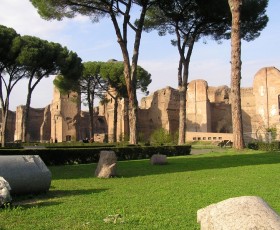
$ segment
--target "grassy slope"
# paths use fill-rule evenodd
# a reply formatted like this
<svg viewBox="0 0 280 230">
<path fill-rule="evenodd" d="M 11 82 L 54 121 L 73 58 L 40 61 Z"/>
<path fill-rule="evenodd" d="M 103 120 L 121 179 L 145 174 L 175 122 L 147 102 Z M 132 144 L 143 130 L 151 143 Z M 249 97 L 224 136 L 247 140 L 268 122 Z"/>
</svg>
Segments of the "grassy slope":
<svg viewBox="0 0 280 230">
<path fill-rule="evenodd" d="M 277 178 L 280 172 L 280 153 L 267 153 L 247 151 L 239 154 L 229 150 L 224 153 L 211 153 L 202 155 L 168 158 L 169 164 L 161 166 L 151 166 L 147 160 L 124 162 L 118 162 L 118 172 L 121 177 L 109 179 L 98 179 L 93 177 L 96 164 L 55 167 L 50 167 L 53 177 L 51 189 L 47 194 L 28 198 L 16 198 L 16 202 L 22 202 L 19 207 L 0 210 L 0 229 L 200 229 L 196 221 L 196 214 L 197 210 L 210 204 L 232 197 L 247 195 L 256 195 L 261 197 L 271 205 L 280 214 L 279 191 L 280 182 Z M 122 218 L 117 218 L 116 223 L 105 223 L 103 219 L 114 214 L 121 214 Z"/>
</svg>

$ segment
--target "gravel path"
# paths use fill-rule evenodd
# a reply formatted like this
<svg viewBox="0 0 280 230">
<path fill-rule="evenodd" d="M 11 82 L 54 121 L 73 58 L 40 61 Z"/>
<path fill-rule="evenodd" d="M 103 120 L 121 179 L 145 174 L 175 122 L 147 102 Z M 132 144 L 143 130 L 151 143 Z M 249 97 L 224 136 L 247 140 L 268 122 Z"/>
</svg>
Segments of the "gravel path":
<svg viewBox="0 0 280 230">
<path fill-rule="evenodd" d="M 224 148 L 214 148 L 212 149 L 191 149 L 191 155 L 196 155 L 209 153 L 214 152 L 223 152 L 227 150 Z"/>
</svg>

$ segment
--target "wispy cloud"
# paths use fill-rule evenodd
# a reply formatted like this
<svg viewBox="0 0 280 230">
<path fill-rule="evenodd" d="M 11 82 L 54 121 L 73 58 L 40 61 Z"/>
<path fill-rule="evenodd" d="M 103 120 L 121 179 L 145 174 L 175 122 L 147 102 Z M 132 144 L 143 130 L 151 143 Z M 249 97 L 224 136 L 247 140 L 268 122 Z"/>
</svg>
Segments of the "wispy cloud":
<svg viewBox="0 0 280 230">
<path fill-rule="evenodd" d="M 12 0 L 1 0 L 1 9 L 0 20 L 1 24 L 10 27 L 14 28 L 17 32 L 23 35 L 28 35 L 37 36 L 43 38 L 47 38 L 50 34 L 54 34 L 65 26 L 66 22 L 48 21 L 42 19 L 37 12 L 30 2 L 26 0 L 22 1 Z"/>
</svg>

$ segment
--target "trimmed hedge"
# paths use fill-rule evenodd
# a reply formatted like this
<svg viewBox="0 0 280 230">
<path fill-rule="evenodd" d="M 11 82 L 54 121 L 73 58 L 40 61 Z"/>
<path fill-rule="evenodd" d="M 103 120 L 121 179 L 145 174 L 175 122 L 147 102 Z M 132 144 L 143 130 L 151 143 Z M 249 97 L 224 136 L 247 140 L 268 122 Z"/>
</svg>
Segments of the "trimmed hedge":
<svg viewBox="0 0 280 230">
<path fill-rule="evenodd" d="M 163 154 L 169 156 L 176 156 L 189 155 L 191 151 L 191 146 L 184 146 L 141 146 L 118 147 L 94 148 L 83 148 L 85 149 L 77 148 L 70 148 L 60 149 L 62 148 L 54 149 L 55 148 L 47 149 L 20 149 L 16 150 L 10 149 L 0 149 L 0 155 L 39 155 L 46 165 L 52 165 L 75 164 L 81 164 L 98 162 L 99 158 L 99 154 L 101 150 L 111 150 L 115 152 L 119 161 L 125 160 L 148 159 L 154 154 Z"/>
<path fill-rule="evenodd" d="M 250 142 L 252 143 L 248 143 L 248 145 L 247 145 L 249 149 L 259 150 L 268 151 L 280 150 L 280 142 L 273 142 L 269 143 L 261 142 Z"/>
<path fill-rule="evenodd" d="M 70 146 L 72 145 L 66 146 L 68 145 L 62 146 L 64 145 L 59 146 L 58 144 L 58 146 L 54 145 L 48 145 L 50 146 L 46 145 L 45 147 L 51 149 L 70 149 L 68 148 L 73 149 L 79 148 L 77 149 L 88 148 L 92 148 L 90 149 L 97 148 L 107 148 L 116 147 L 116 145 L 96 145 L 84 144 L 86 145 L 82 145 Z"/>
</svg>

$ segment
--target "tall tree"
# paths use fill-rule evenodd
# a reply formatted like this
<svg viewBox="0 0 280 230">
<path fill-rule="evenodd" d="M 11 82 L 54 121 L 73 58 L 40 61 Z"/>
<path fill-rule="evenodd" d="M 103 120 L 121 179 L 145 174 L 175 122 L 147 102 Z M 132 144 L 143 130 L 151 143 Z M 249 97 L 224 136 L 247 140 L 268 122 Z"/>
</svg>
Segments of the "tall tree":
<svg viewBox="0 0 280 230">
<path fill-rule="evenodd" d="M 230 39 L 231 15 L 226 1 L 212 0 L 205 1 L 201 0 L 162 0 L 160 4 L 150 9 L 147 14 L 147 19 L 145 23 L 145 29 L 149 31 L 156 28 L 161 36 L 165 35 L 166 33 L 175 34 L 176 39 L 172 40 L 172 45 L 176 46 L 179 53 L 178 76 L 178 87 L 180 96 L 179 135 L 178 144 L 185 144 L 186 124 L 186 95 L 189 73 L 189 67 L 194 44 L 202 38 L 209 37 L 215 40 Z M 241 29 L 241 36 L 244 40 L 249 41 L 254 39 L 260 35 L 260 31 L 265 27 L 268 20 L 265 14 L 265 10 L 268 0 L 245 0 L 245 4 L 243 4 L 242 11 L 246 12 L 241 19 L 243 23 Z"/>
<path fill-rule="evenodd" d="M 90 118 L 91 136 L 91 138 L 94 142 L 94 103 L 95 97 L 101 98 L 103 96 L 104 92 L 104 91 L 101 86 L 105 84 L 105 83 L 101 76 L 100 75 L 100 70 L 102 63 L 100 62 L 85 62 L 87 63 L 83 63 L 84 67 L 84 70 L 82 76 L 79 80 L 79 84 L 81 93 L 85 95 L 86 99 L 86 104 L 88 105 Z"/>
<path fill-rule="evenodd" d="M 7 123 L 9 111 L 9 105 L 10 97 L 12 90 L 18 81 L 24 77 L 24 71 L 21 65 L 18 64 L 17 59 L 20 49 L 17 38 L 21 35 L 18 35 L 14 29 L 10 28 L 0 25 L 0 39 L 1 43 L 0 50 L 0 91 L 1 113 L 1 119 L 2 117 L 1 126 L 1 143 L 3 148 L 5 146 L 6 138 L 6 133 Z"/>
<path fill-rule="evenodd" d="M 233 135 L 233 147 L 237 149 L 243 149 L 245 146 L 243 136 L 242 114 L 241 105 L 240 83 L 241 79 L 241 33 L 240 22 L 241 24 L 240 16 L 241 10 L 242 0 L 227 0 L 231 11 L 232 17 L 231 41 L 231 103 L 232 113 Z"/>
<path fill-rule="evenodd" d="M 125 82 L 124 77 L 124 72 L 123 63 L 113 60 L 103 64 L 100 70 L 100 74 L 105 81 L 108 83 L 102 86 L 103 88 L 109 96 L 113 99 L 114 103 L 113 110 L 113 130 L 112 137 L 110 138 L 112 142 L 116 142 L 117 140 L 117 125 L 118 107 L 118 103 L 120 98 L 123 97 L 127 98 L 127 94 Z"/>
<path fill-rule="evenodd" d="M 96 97 L 101 98 L 104 93 L 101 85 L 105 84 L 100 75 L 100 69 L 102 62 L 92 62 L 90 61 L 83 63 L 83 71 L 79 79 L 74 80 L 70 79 L 66 79 L 66 78 L 62 76 L 58 76 L 54 81 L 54 85 L 63 93 L 67 93 L 70 91 L 75 91 L 80 93 L 83 97 L 82 102 L 88 106 L 90 119 L 90 138 L 93 139 L 94 137 L 94 102 Z"/>
<path fill-rule="evenodd" d="M 77 54 L 70 51 L 65 47 L 62 47 L 60 44 L 46 41 L 36 37 L 28 36 L 23 36 L 17 39 L 20 39 L 21 49 L 18 58 L 18 62 L 24 68 L 25 72 L 25 77 L 28 78 L 28 86 L 27 97 L 26 101 L 25 110 L 23 114 L 22 131 L 22 141 L 24 142 L 29 141 L 27 137 L 28 133 L 29 117 L 29 113 L 32 95 L 34 90 L 41 80 L 45 77 L 49 77 L 50 75 L 61 74 L 67 78 L 71 78 L 76 79 L 80 77 L 82 69 L 81 60 L 77 55 Z"/>
<path fill-rule="evenodd" d="M 107 93 L 113 99 L 114 103 L 114 107 L 113 112 L 114 110 L 113 121 L 113 130 L 112 141 L 115 142 L 117 141 L 117 127 L 118 105 L 120 98 L 127 98 L 128 96 L 126 88 L 126 84 L 124 74 L 124 67 L 123 63 L 113 60 L 102 64 L 100 71 L 101 76 L 108 84 L 103 84 L 103 88 Z M 144 69 L 138 65 L 137 70 L 136 89 L 140 89 L 142 92 L 147 93 L 147 88 L 151 81 L 151 75 Z"/>
<path fill-rule="evenodd" d="M 91 129 L 94 130 L 93 117 L 93 109 L 95 95 L 101 99 L 104 99 L 104 94 L 108 94 L 114 102 L 114 107 L 113 126 L 113 130 L 112 141 L 115 142 L 117 141 L 117 114 L 118 102 L 120 98 L 127 98 L 128 96 L 126 88 L 126 84 L 124 76 L 124 67 L 123 63 L 115 60 L 111 60 L 107 62 L 87 62 L 83 63 L 84 68 L 82 76 L 76 81 L 69 81 L 63 77 L 55 78 L 54 84 L 63 92 L 67 92 L 70 90 L 78 91 L 85 95 L 85 97 L 89 106 L 89 110 L 91 122 Z M 137 68 L 137 74 L 136 89 L 139 89 L 143 92 L 147 93 L 147 88 L 151 81 L 151 75 L 144 69 L 140 65 Z"/>
<path fill-rule="evenodd" d="M 39 14 L 46 19 L 56 19 L 60 20 L 64 17 L 74 17 L 77 13 L 80 14 L 90 16 L 94 21 L 98 21 L 101 18 L 107 16 L 111 19 L 123 57 L 124 70 L 124 74 L 128 96 L 129 102 L 130 141 L 131 144 L 137 144 L 137 113 L 138 103 L 136 95 L 136 75 L 139 53 L 141 37 L 146 13 L 148 8 L 159 0 L 129 0 L 125 1 L 121 0 L 91 0 L 87 1 L 83 0 L 30 0 L 34 6 L 38 9 Z M 134 32 L 135 36 L 134 39 L 131 63 L 130 65 L 130 59 L 128 47 L 128 35 L 129 29 Z M 137 6 L 140 10 L 138 16 L 132 14 L 132 6 Z M 132 23 L 133 18 L 138 18 L 136 25 Z M 120 19 L 122 16 L 122 22 Z"/>
</svg>

